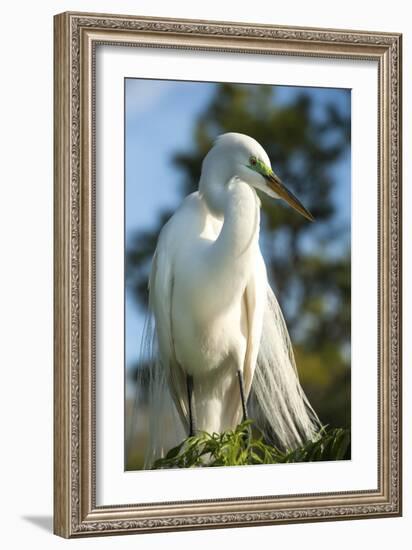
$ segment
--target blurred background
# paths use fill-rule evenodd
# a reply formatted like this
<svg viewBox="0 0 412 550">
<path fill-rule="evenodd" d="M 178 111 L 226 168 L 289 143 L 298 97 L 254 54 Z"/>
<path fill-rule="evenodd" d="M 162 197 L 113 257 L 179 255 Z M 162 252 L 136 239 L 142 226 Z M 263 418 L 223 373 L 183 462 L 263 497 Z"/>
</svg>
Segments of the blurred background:
<svg viewBox="0 0 412 550">
<path fill-rule="evenodd" d="M 267 151 L 275 171 L 289 188 L 315 216 L 317 222 L 310 224 L 291 209 L 262 195 L 262 217 L 260 243 L 271 284 L 283 310 L 294 348 L 298 370 L 303 387 L 323 423 L 333 427 L 350 428 L 350 317 L 351 229 L 350 90 L 340 89 L 133 79 L 125 80 L 125 352 L 126 371 L 125 406 L 126 423 L 125 468 L 141 469 L 147 438 L 145 387 L 136 388 L 136 372 L 147 369 L 141 343 L 148 298 L 147 283 L 151 262 L 160 230 L 185 196 L 197 189 L 202 160 L 218 135 L 229 131 L 245 133 L 255 138 Z M 139 401 L 138 415 L 131 419 L 132 401 L 137 394 Z"/>
</svg>

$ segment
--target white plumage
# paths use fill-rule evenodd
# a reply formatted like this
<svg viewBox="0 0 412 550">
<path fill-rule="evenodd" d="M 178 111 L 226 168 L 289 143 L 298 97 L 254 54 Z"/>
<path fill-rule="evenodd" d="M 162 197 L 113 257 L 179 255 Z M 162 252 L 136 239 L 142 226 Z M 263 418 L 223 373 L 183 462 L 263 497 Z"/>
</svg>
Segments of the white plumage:
<svg viewBox="0 0 412 550">
<path fill-rule="evenodd" d="M 146 460 L 146 467 L 189 434 L 191 423 L 191 412 L 196 421 L 196 429 L 213 433 L 234 428 L 243 418 L 240 382 L 243 378 L 244 397 L 248 400 L 249 415 L 266 434 L 284 448 L 292 448 L 315 436 L 320 424 L 299 383 L 290 340 L 279 305 L 268 283 L 265 265 L 259 246 L 260 202 L 255 189 L 260 189 L 275 198 L 282 198 L 309 219 L 314 218 L 284 186 L 272 170 L 267 154 L 255 140 L 242 134 L 229 133 L 219 137 L 203 161 L 199 191 L 188 196 L 162 229 L 152 264 L 149 286 L 149 309 L 153 319 L 147 324 L 145 353 L 150 353 L 152 358 L 149 392 L 150 415 L 149 444 Z M 188 378 L 193 381 L 192 412 L 188 390 Z"/>
</svg>

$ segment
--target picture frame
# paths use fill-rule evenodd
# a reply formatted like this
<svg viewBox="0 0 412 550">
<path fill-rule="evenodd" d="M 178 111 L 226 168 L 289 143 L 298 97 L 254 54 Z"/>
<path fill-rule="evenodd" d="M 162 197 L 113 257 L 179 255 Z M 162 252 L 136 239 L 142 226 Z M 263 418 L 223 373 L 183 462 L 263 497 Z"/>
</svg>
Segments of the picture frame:
<svg viewBox="0 0 412 550">
<path fill-rule="evenodd" d="M 105 14 L 64 13 L 55 16 L 54 25 L 54 159 L 54 500 L 54 533 L 66 538 L 87 536 L 170 531 L 378 517 L 395 517 L 401 515 L 402 448 L 401 427 L 401 103 L 401 34 L 327 29 L 300 28 L 226 22 L 181 20 Z M 137 493 L 135 503 L 99 504 L 96 497 L 98 486 L 96 467 L 99 451 L 96 445 L 96 398 L 99 388 L 96 378 L 97 337 L 96 248 L 99 237 L 96 227 L 96 196 L 99 192 L 96 177 L 96 49 L 102 46 L 119 47 L 137 50 L 142 47 L 166 51 L 217 52 L 222 55 L 279 57 L 287 61 L 295 58 L 340 61 L 370 61 L 376 64 L 377 129 L 376 142 L 377 168 L 377 233 L 376 237 L 377 265 L 377 343 L 375 368 L 377 377 L 377 487 L 340 491 L 205 498 L 190 500 L 141 501 Z"/>
</svg>

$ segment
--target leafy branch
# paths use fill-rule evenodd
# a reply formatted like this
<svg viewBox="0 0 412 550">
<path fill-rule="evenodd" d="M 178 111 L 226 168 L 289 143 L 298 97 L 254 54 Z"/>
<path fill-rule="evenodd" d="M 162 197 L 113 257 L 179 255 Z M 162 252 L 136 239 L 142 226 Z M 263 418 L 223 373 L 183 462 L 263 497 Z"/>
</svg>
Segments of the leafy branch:
<svg viewBox="0 0 412 550">
<path fill-rule="evenodd" d="M 226 431 L 221 434 L 215 433 L 200 432 L 196 435 L 188 438 L 178 445 L 170 450 L 165 457 L 157 460 L 152 469 L 203 467 L 228 466 L 262 464 L 293 463 L 302 462 L 344 460 L 350 458 L 350 431 L 342 428 L 329 429 L 325 427 L 320 431 L 316 440 L 307 442 L 302 446 L 293 450 L 282 451 L 272 445 L 266 443 L 261 435 L 254 437 L 252 431 L 253 420 L 248 420 L 238 425 L 233 431 Z"/>
</svg>

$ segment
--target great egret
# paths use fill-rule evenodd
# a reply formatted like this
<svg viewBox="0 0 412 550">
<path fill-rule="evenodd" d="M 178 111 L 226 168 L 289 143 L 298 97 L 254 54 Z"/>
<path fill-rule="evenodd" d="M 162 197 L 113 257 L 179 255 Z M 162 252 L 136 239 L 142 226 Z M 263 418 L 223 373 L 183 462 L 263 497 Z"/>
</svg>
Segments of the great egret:
<svg viewBox="0 0 412 550">
<path fill-rule="evenodd" d="M 259 247 L 260 203 L 256 188 L 276 199 L 282 199 L 310 221 L 313 216 L 284 185 L 272 169 L 268 155 L 255 139 L 239 133 L 226 133 L 217 139 L 203 161 L 198 191 L 188 196 L 161 230 L 153 260 L 149 283 L 149 307 L 154 317 L 154 325 L 148 325 L 146 340 L 153 355 L 150 377 L 149 397 L 150 405 L 149 448 L 146 459 L 146 467 L 171 447 L 170 430 L 180 422 L 180 433 L 176 432 L 175 443 L 198 430 L 218 432 L 234 428 L 249 412 L 262 431 L 284 448 L 293 448 L 316 435 L 320 427 L 319 419 L 306 398 L 298 379 L 292 348 L 282 313 L 268 282 L 264 261 Z"/>
</svg>

